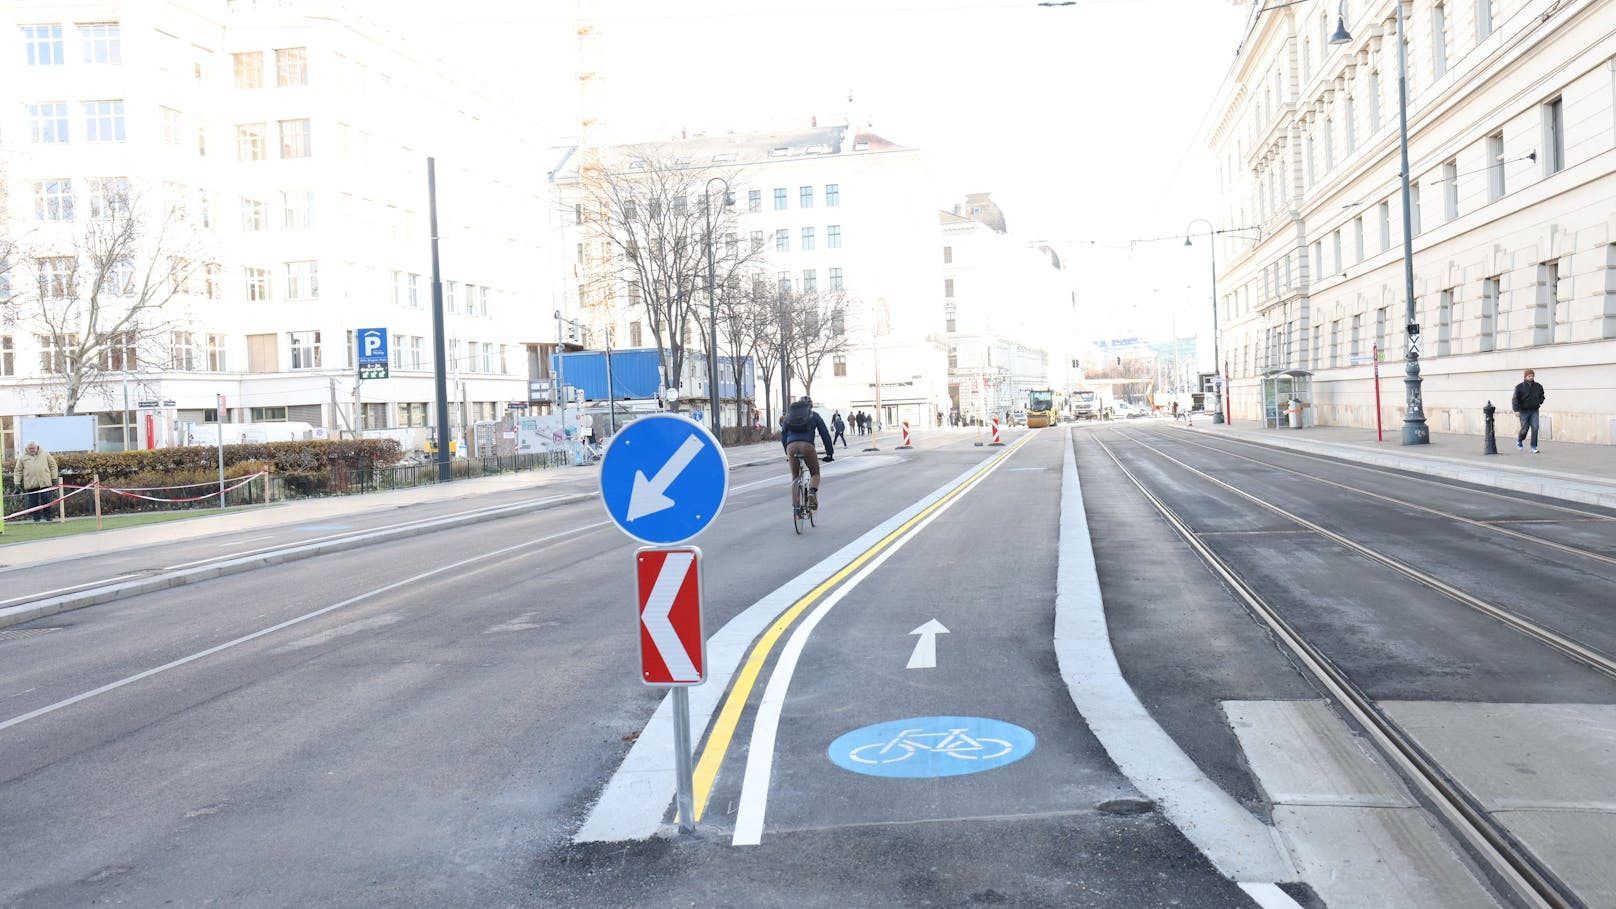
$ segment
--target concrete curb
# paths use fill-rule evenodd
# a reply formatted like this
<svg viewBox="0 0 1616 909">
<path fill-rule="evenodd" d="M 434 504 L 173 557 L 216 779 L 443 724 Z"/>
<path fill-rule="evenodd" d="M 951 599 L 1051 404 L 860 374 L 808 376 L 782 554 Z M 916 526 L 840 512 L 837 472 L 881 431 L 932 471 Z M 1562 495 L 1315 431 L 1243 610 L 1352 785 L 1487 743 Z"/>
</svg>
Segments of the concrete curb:
<svg viewBox="0 0 1616 909">
<path fill-rule="evenodd" d="M 528 504 L 509 506 L 502 512 L 455 516 L 358 534 L 340 539 L 292 547 L 210 565 L 91 589 L 0 609 L 0 629 L 44 617 L 129 597 L 173 588 L 220 577 L 413 536 L 478 523 L 489 519 L 544 510 L 598 498 L 598 492 L 567 495 Z"/>
</svg>

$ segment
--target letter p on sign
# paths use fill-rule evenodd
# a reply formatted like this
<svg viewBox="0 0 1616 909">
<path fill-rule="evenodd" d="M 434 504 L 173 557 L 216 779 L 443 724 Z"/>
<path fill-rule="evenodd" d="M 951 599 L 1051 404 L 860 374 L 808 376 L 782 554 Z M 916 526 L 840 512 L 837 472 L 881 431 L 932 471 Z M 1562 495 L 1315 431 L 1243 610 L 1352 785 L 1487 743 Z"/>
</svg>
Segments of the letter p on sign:
<svg viewBox="0 0 1616 909">
<path fill-rule="evenodd" d="M 647 685 L 665 687 L 700 685 L 705 679 L 705 644 L 702 632 L 701 607 L 702 594 L 701 553 L 695 546 L 671 549 L 646 548 L 636 551 L 641 679 Z"/>
</svg>

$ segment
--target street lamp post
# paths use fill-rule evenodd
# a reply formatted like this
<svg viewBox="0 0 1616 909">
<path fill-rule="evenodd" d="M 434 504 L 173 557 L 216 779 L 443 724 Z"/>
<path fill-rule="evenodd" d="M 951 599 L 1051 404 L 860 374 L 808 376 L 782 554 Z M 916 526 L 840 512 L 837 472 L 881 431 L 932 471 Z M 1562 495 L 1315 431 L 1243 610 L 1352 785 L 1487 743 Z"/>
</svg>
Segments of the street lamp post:
<svg viewBox="0 0 1616 909">
<path fill-rule="evenodd" d="M 714 176 L 707 181 L 704 199 L 705 206 L 709 310 L 709 370 L 711 425 L 714 436 L 721 441 L 720 422 L 720 396 L 718 353 L 718 336 L 716 324 L 715 272 L 715 260 L 711 196 L 711 190 L 714 183 L 720 183 L 724 186 L 723 204 L 728 205 L 730 189 L 726 179 Z M 739 382 L 737 378 L 737 398 L 739 398 Z"/>
<path fill-rule="evenodd" d="M 1406 34 L 1403 0 L 1395 0 L 1398 44 L 1398 89 L 1402 211 L 1404 232 L 1404 254 L 1403 258 L 1406 311 L 1407 349 L 1405 357 L 1406 410 L 1401 443 L 1407 445 L 1428 444 L 1431 439 L 1423 410 L 1419 361 L 1420 326 L 1417 322 L 1412 261 L 1412 200 L 1410 188 L 1407 117 Z M 1341 18 L 1330 44 L 1346 44 L 1351 39 Z"/>
<path fill-rule="evenodd" d="M 1218 378 L 1215 400 L 1216 404 L 1212 417 L 1214 424 L 1224 423 L 1225 415 L 1224 397 L 1226 393 L 1226 380 L 1221 367 L 1218 307 L 1216 287 L 1215 237 L 1217 232 L 1210 221 L 1204 218 L 1198 218 L 1191 221 L 1186 227 L 1185 246 L 1191 246 L 1192 242 L 1189 235 L 1189 229 L 1197 223 L 1205 223 L 1208 229 L 1208 241 L 1211 264 L 1211 294 L 1213 325 L 1214 370 Z"/>
</svg>

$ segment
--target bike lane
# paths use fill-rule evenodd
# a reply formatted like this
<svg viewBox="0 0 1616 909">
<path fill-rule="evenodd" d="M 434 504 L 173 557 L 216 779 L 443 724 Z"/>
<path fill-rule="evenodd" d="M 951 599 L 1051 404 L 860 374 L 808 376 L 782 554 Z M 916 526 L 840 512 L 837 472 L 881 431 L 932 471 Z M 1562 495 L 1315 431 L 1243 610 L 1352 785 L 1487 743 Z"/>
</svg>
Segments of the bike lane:
<svg viewBox="0 0 1616 909">
<path fill-rule="evenodd" d="M 790 851 L 793 840 L 819 841 L 828 833 L 863 841 L 873 828 L 902 855 L 906 844 L 924 852 L 934 871 L 941 864 L 956 885 L 1039 902 L 1082 892 L 1195 906 L 1251 905 L 1246 896 L 1202 857 L 1119 772 L 1074 707 L 1058 669 L 1053 642 L 1063 434 L 1047 430 L 927 525 L 831 606 L 807 614 L 778 649 L 730 765 L 716 783 L 703 821 L 738 847 Z"/>
</svg>

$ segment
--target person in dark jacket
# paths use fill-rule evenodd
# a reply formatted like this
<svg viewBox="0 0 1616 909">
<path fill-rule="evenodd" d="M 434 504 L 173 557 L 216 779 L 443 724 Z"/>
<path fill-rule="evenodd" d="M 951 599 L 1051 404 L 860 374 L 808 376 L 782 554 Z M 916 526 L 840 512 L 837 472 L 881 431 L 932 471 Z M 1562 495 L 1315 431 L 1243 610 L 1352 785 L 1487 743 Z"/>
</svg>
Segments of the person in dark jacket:
<svg viewBox="0 0 1616 909">
<path fill-rule="evenodd" d="M 1539 411 L 1546 397 L 1543 386 L 1536 382 L 1534 370 L 1529 368 L 1524 371 L 1523 381 L 1515 387 L 1512 398 L 1512 410 L 1519 415 L 1520 428 L 1517 440 L 1517 449 L 1522 449 L 1530 433 L 1530 451 L 1538 454 L 1539 428 Z"/>
<path fill-rule="evenodd" d="M 809 508 L 817 511 L 817 494 L 820 484 L 820 459 L 814 445 L 815 433 L 824 442 L 825 452 L 824 461 L 833 461 L 833 441 L 824 421 L 813 409 L 811 399 L 804 396 L 791 406 L 781 420 L 782 429 L 781 440 L 787 456 L 789 474 L 794 481 L 796 477 L 795 458 L 799 456 L 805 460 L 810 470 Z M 793 483 L 793 505 L 802 505 L 797 499 L 797 487 Z"/>
<path fill-rule="evenodd" d="M 844 435 L 845 423 L 838 410 L 833 412 L 833 417 L 831 423 L 831 428 L 833 432 L 833 440 L 837 440 L 845 447 L 847 443 Z"/>
</svg>

